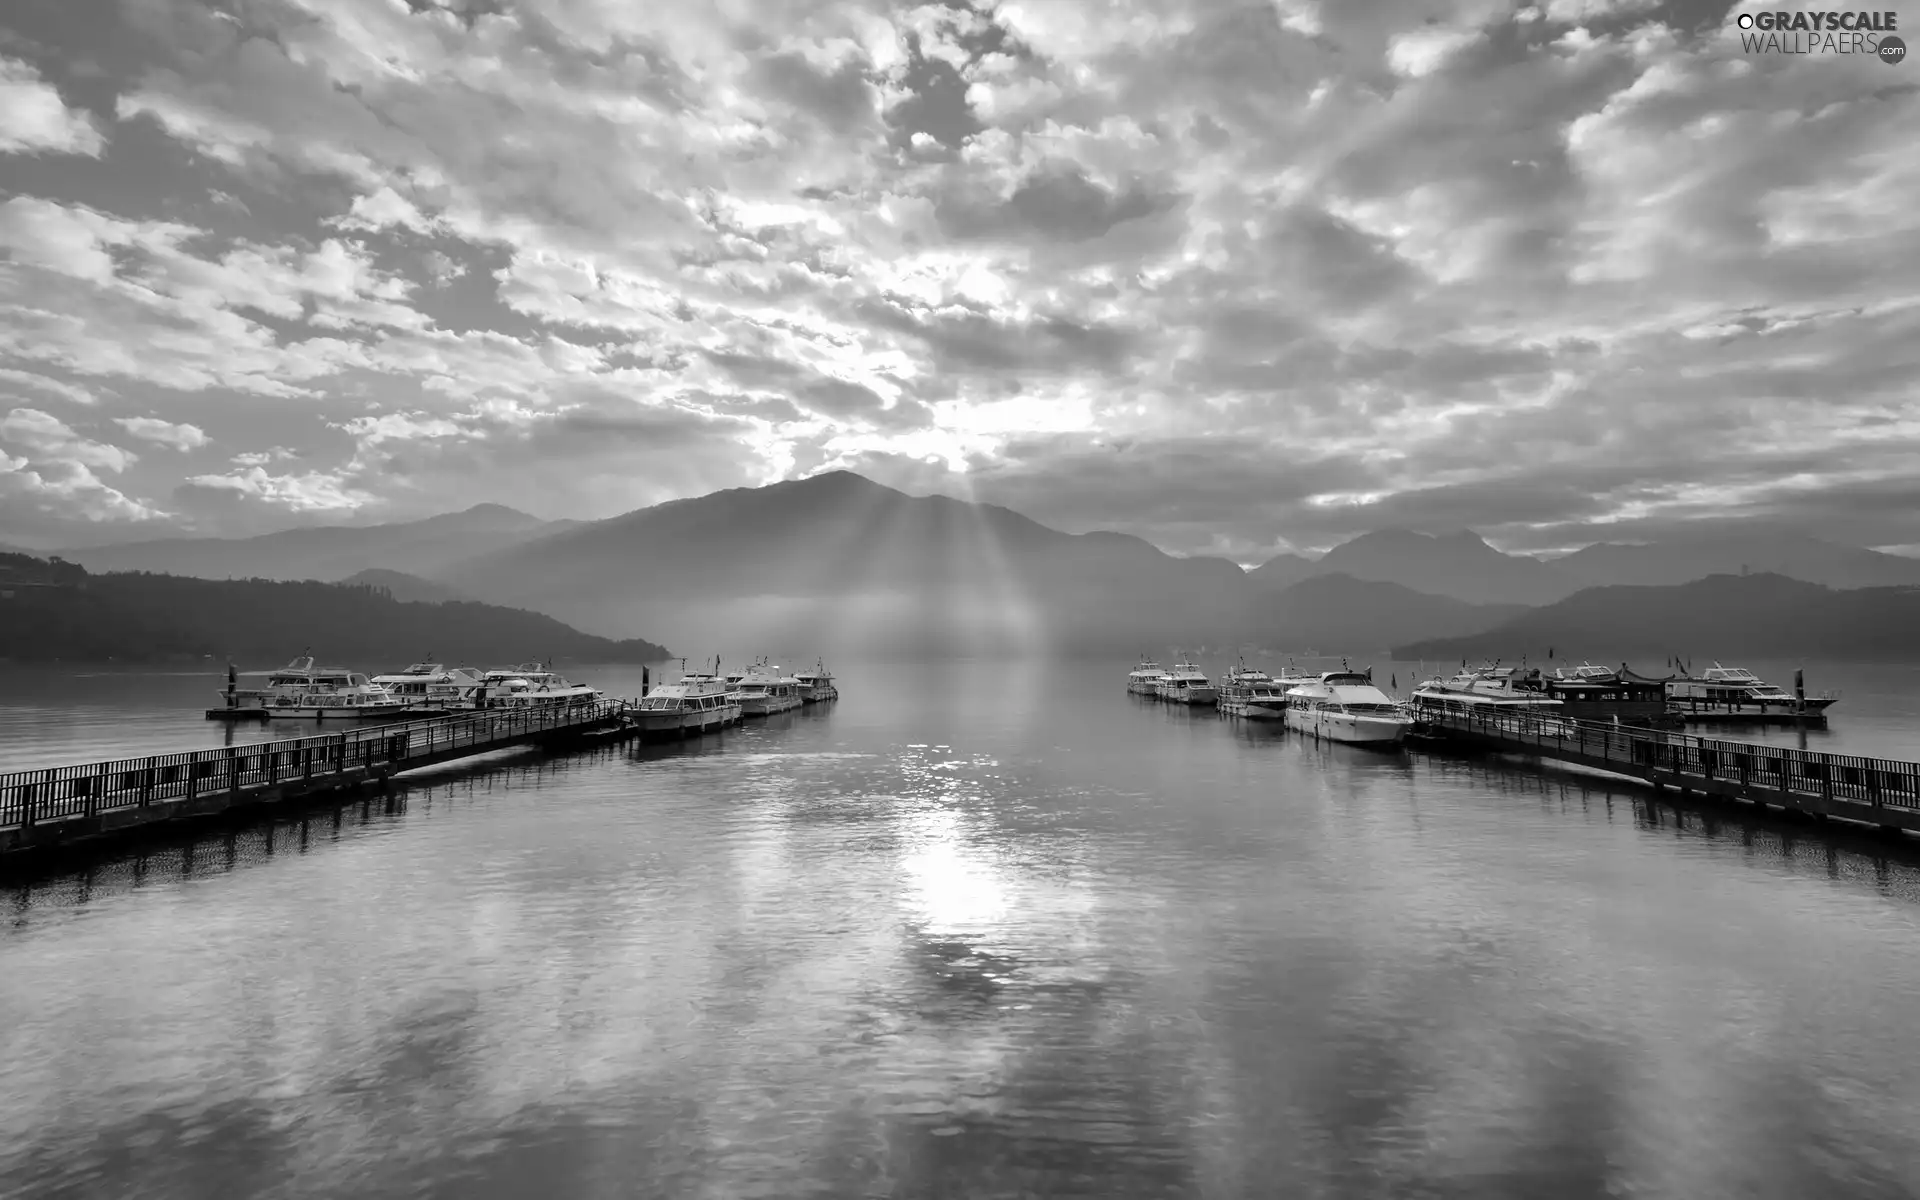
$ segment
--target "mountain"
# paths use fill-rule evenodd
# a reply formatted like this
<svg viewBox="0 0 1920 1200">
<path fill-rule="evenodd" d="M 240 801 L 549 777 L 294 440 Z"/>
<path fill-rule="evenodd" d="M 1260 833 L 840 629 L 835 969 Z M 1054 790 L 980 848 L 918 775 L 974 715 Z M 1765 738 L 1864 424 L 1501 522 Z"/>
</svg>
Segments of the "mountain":
<svg viewBox="0 0 1920 1200">
<path fill-rule="evenodd" d="M 655 630 L 691 653 L 990 652 L 1085 648 L 1132 651 L 1177 643 L 1228 642 L 1249 617 L 1247 573 L 1226 560 L 1173 558 L 1138 538 L 1106 531 L 1072 536 L 1005 509 L 940 497 L 913 497 L 844 471 L 804 479 L 677 500 L 484 554 L 431 575 L 434 579 L 489 601 L 533 608 L 603 633 Z"/>
<path fill-rule="evenodd" d="M 1324 654 L 1367 654 L 1404 641 L 1479 633 L 1498 626 L 1527 609 L 1519 605 L 1475 605 L 1450 598 L 1420 593 L 1393 583 L 1357 579 L 1344 573 L 1317 576 L 1297 583 L 1259 602 L 1258 612 L 1267 637 L 1293 649 L 1315 648 Z"/>
<path fill-rule="evenodd" d="M 585 634 L 544 615 L 471 602 L 406 603 L 368 587 L 312 582 L 216 581 L 139 573 L 88 575 L 81 567 L 41 564 L 31 586 L 0 587 L 0 661 L 150 661 L 211 656 L 263 667 L 284 663 L 310 645 L 317 658 L 374 670 L 392 669 L 430 654 L 447 663 L 488 664 L 537 658 L 592 662 L 652 662 L 668 657 L 664 648 L 643 640 L 615 641 Z M 7 561 L 0 564 L 24 582 L 32 569 Z"/>
<path fill-rule="evenodd" d="M 1468 636 L 1423 640 L 1395 648 L 1395 657 L 1423 659 L 1546 658 L 1550 650 L 1603 663 L 1629 658 L 1661 660 L 1674 653 L 1704 661 L 1811 657 L 1847 661 L 1920 661 L 1920 587 L 1890 587 L 1838 590 L 1770 573 L 1744 576 L 1722 574 L 1674 586 L 1625 585 L 1589 588 L 1553 605 L 1526 612 L 1486 632 Z"/>
<path fill-rule="evenodd" d="M 1319 573 L 1345 573 L 1361 579 L 1398 583 L 1413 590 L 1480 604 L 1546 605 L 1572 594 L 1581 584 L 1555 567 L 1534 558 L 1502 553 L 1468 530 L 1449 535 L 1433 535 L 1395 529 L 1367 533 L 1335 547 L 1315 563 Z"/>
<path fill-rule="evenodd" d="M 1778 531 L 1722 530 L 1707 534 L 1671 537 L 1649 544 L 1597 543 L 1552 561 L 1553 566 L 1590 584 L 1677 584 L 1715 574 L 1771 573 L 1835 588 L 1853 588 L 1920 584 L 1920 560 Z"/>
<path fill-rule="evenodd" d="M 386 591 L 393 599 L 404 602 L 430 604 L 471 599 L 444 585 L 409 574 L 383 568 L 368 568 L 342 580 L 342 584 L 369 587 Z"/>
<path fill-rule="evenodd" d="M 1276 591 L 1290 587 L 1297 583 L 1320 573 L 1317 561 L 1298 554 L 1284 553 L 1272 558 L 1248 572 L 1249 579 L 1259 585 Z"/>
<path fill-rule="evenodd" d="M 148 571 L 214 579 L 241 578 L 339 580 L 373 567 L 426 575 L 439 567 L 542 535 L 578 527 L 579 522 L 549 522 L 498 504 L 483 504 L 463 511 L 410 522 L 354 527 L 308 527 L 241 539 L 181 538 L 71 550 L 64 555 L 92 571 Z"/>
</svg>

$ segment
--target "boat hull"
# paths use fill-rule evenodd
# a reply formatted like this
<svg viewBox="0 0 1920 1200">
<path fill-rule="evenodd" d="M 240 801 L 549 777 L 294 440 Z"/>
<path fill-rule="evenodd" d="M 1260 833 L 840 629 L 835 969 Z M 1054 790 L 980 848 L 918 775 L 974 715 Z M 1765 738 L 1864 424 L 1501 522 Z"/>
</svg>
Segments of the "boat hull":
<svg viewBox="0 0 1920 1200">
<path fill-rule="evenodd" d="M 811 704 L 834 700 L 838 698 L 837 687 L 830 685 L 812 687 L 804 689 L 801 697 L 803 704 Z"/>
<path fill-rule="evenodd" d="M 1151 682 L 1130 681 L 1127 686 L 1128 693 L 1158 698 L 1160 693 L 1157 685 Z"/>
<path fill-rule="evenodd" d="M 802 702 L 798 696 L 754 696 L 740 698 L 739 705 L 742 716 L 764 716 L 791 710 L 800 707 Z"/>
<path fill-rule="evenodd" d="M 644 710 L 630 715 L 629 723 L 638 729 L 643 739 L 663 740 L 696 735 L 723 728 L 737 722 L 742 715 L 739 704 L 729 704 L 717 708 L 676 710 Z"/>
<path fill-rule="evenodd" d="M 1347 714 L 1309 709 L 1289 709 L 1286 715 L 1287 726 L 1318 739 L 1363 745 L 1388 746 L 1398 744 L 1405 739 L 1411 722 L 1404 718 Z"/>
<path fill-rule="evenodd" d="M 1268 703 L 1238 699 L 1222 699 L 1219 703 L 1219 709 L 1227 714 L 1255 720 L 1282 721 L 1285 717 L 1285 709 L 1275 707 Z"/>
<path fill-rule="evenodd" d="M 1160 693 L 1162 698 L 1170 702 L 1195 706 L 1211 706 L 1216 704 L 1218 700 L 1217 690 L 1210 687 L 1170 688 Z"/>
</svg>

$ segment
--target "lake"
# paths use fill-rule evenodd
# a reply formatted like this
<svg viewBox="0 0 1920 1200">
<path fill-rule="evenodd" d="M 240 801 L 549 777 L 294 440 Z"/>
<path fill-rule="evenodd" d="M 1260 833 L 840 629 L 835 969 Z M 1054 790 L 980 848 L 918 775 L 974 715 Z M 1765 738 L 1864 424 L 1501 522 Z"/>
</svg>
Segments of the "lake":
<svg viewBox="0 0 1920 1200">
<path fill-rule="evenodd" d="M 30 1197 L 1000 1197 L 1908 1197 L 1920 1192 L 1920 851 L 1724 809 L 1674 809 L 1632 785 L 1487 759 L 1342 747 L 1125 694 L 1132 662 L 837 663 L 843 699 L 674 746 L 507 753 L 418 773 L 381 796 L 116 859 L 6 891 L 0 956 L 0 1195 Z M 219 676 L 0 669 L 0 770 L 222 743 L 227 731 L 205 720 Z M 1848 753 L 1920 758 L 1920 671 L 1808 664 L 1809 690 L 1841 689 L 1830 731 L 1738 731 Z M 569 676 L 632 695 L 639 668 L 566 669 Z M 1409 690 L 1419 665 L 1377 662 L 1376 677 Z M 1790 686 L 1793 664 L 1744 664 Z M 306 732 L 251 726 L 235 738 Z"/>
</svg>

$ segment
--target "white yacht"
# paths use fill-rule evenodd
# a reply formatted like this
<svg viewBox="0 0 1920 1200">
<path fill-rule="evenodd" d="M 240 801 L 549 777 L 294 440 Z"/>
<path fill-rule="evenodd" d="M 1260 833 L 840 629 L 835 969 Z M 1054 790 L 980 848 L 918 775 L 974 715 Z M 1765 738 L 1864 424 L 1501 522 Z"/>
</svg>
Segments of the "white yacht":
<svg viewBox="0 0 1920 1200">
<path fill-rule="evenodd" d="M 223 713 L 274 718 L 336 719 L 393 719 L 407 717 L 410 703 L 361 673 L 339 668 L 318 668 L 312 656 L 301 656 L 267 677 L 263 685 L 243 689 L 237 685 L 237 676 L 230 671 L 228 689 L 221 694 L 226 708 L 210 711 L 210 715 Z"/>
<path fill-rule="evenodd" d="M 1402 742 L 1412 723 L 1411 718 L 1373 683 L 1370 672 L 1342 671 L 1322 673 L 1317 679 L 1301 683 L 1288 691 L 1287 726 L 1318 738 L 1357 744 L 1390 745 Z"/>
<path fill-rule="evenodd" d="M 1411 695 L 1410 702 L 1414 709 L 1434 707 L 1456 712 L 1469 711 L 1517 711 L 1550 712 L 1562 708 L 1564 704 L 1544 691 L 1537 670 L 1523 672 L 1518 668 L 1493 665 L 1475 669 L 1466 669 L 1446 679 L 1436 677 L 1421 684 Z"/>
<path fill-rule="evenodd" d="M 714 671 L 686 672 L 683 659 L 681 677 L 673 682 L 657 684 L 638 703 L 629 720 L 648 737 L 687 736 L 735 723 L 742 715 L 740 702 L 731 695 L 727 683 Z"/>
<path fill-rule="evenodd" d="M 1220 685 L 1218 704 L 1222 712 L 1254 719 L 1282 720 L 1288 706 L 1287 689 L 1294 680 L 1283 682 L 1256 668 L 1248 668 L 1243 663 L 1228 672 Z"/>
<path fill-rule="evenodd" d="M 374 676 L 371 682 L 384 687 L 414 710 L 440 712 L 464 711 L 475 707 L 477 691 L 485 680 L 484 672 L 471 668 L 448 668 L 439 663 L 423 662 L 410 665 L 402 671 Z"/>
<path fill-rule="evenodd" d="M 1726 668 L 1717 661 L 1698 678 L 1685 677 L 1674 679 L 1670 685 L 1669 698 L 1687 707 L 1701 705 L 1767 713 L 1794 712 L 1801 703 L 1800 697 L 1778 686 L 1764 682 L 1750 671 L 1742 668 Z M 1804 697 L 1804 711 L 1821 713 L 1839 699 L 1833 691 Z"/>
<path fill-rule="evenodd" d="M 732 696 L 739 703 L 743 717 L 769 715 L 799 707 L 803 704 L 796 679 L 780 675 L 780 667 L 770 665 L 764 659 L 746 671 L 732 686 Z"/>
<path fill-rule="evenodd" d="M 1193 705 L 1214 705 L 1218 699 L 1218 691 L 1197 665 L 1189 661 L 1182 661 L 1174 665 L 1156 685 L 1161 698 L 1172 702 Z"/>
<path fill-rule="evenodd" d="M 1159 696 L 1159 683 L 1166 678 L 1166 671 L 1156 662 L 1144 657 L 1137 667 L 1129 674 L 1127 688 L 1130 693 L 1155 697 Z"/>
<path fill-rule="evenodd" d="M 542 709 L 575 707 L 595 703 L 603 694 L 596 688 L 572 683 L 537 661 L 513 667 L 488 669 L 475 695 L 477 707 L 489 709 Z"/>
<path fill-rule="evenodd" d="M 797 672 L 793 677 L 799 687 L 802 702 L 808 704 L 838 699 L 838 691 L 833 676 L 824 667 L 824 663 L 818 661 L 814 669 Z"/>
</svg>

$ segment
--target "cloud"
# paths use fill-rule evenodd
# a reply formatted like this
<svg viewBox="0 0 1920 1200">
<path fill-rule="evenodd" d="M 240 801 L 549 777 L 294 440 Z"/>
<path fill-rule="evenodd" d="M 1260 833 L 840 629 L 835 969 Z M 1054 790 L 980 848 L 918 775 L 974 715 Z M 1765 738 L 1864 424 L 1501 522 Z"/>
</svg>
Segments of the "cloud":
<svg viewBox="0 0 1920 1200">
<path fill-rule="evenodd" d="M 188 0 L 151 0 L 119 10 L 113 138 L 23 65 L 4 77 L 62 115 L 102 182 L 84 188 L 37 154 L 0 212 L 0 380 L 24 405 L 58 397 L 108 421 L 154 420 L 211 431 L 242 451 L 221 474 L 183 455 L 147 455 L 114 477 L 210 528 L 273 514 L 415 514 L 512 496 L 541 511 L 586 515 L 836 464 L 1003 501 L 1074 528 L 1119 527 L 1178 549 L 1254 557 L 1275 546 L 1321 547 L 1377 524 L 1473 525 L 1514 546 L 1542 547 L 1747 512 L 1835 536 L 1920 544 L 1920 520 L 1900 482 L 1916 475 L 1920 161 L 1906 152 L 1920 91 L 1871 57 L 1746 55 L 1724 13 L 1625 0 L 1241 5 L 1175 0 L 958 7 L 746 4 L 687 9 L 581 0 L 461 9 L 366 0 L 295 0 L 219 14 Z"/>
<path fill-rule="evenodd" d="M 0 153 L 21 154 L 50 153 L 100 157 L 107 141 L 90 113 L 68 107 L 57 90 L 43 80 L 34 65 L 0 55 Z"/>
<path fill-rule="evenodd" d="M 130 418 L 116 418 L 115 422 L 135 438 L 183 452 L 207 445 L 211 439 L 199 428 L 190 424 L 169 422 L 155 418 L 134 417 Z"/>
<path fill-rule="evenodd" d="M 15 407 L 0 422 L 0 510 L 30 529 L 50 518 L 94 522 L 145 520 L 161 516 L 159 511 L 103 482 L 97 473 L 122 474 L 138 457 L 119 447 L 85 437 L 53 415 L 35 408 Z M 31 510 L 35 519 L 21 517 L 20 509 Z"/>
</svg>

